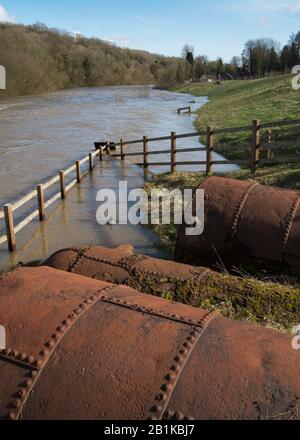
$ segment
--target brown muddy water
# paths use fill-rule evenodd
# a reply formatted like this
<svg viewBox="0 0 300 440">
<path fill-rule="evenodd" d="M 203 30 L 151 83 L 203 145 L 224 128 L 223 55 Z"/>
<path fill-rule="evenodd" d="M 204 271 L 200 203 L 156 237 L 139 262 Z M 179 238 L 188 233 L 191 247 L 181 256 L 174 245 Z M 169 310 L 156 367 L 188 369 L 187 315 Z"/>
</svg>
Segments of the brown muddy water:
<svg viewBox="0 0 300 440">
<path fill-rule="evenodd" d="M 79 89 L 64 91 L 47 95 L 14 99 L 6 102 L 0 101 L 0 209 L 6 203 L 14 202 L 54 175 L 61 169 L 65 169 L 92 151 L 94 142 L 103 140 L 136 139 L 141 138 L 145 135 L 151 137 L 168 135 L 173 130 L 179 134 L 194 131 L 193 124 L 194 116 L 186 115 L 177 116 L 177 108 L 186 106 L 194 97 L 186 95 L 154 90 L 150 87 L 107 87 L 105 88 Z M 144 171 L 129 161 L 122 163 L 118 160 L 107 159 L 102 165 L 98 164 L 93 173 L 87 176 L 80 185 L 76 187 L 69 193 L 66 201 L 56 204 L 47 211 L 47 219 L 43 224 L 35 220 L 17 235 L 17 253 L 8 254 L 6 243 L 0 246 L 0 270 L 6 270 L 21 262 L 25 263 L 43 259 L 56 250 L 64 247 L 97 244 L 112 247 L 129 242 L 136 247 L 137 252 L 144 253 L 154 256 L 165 256 L 155 244 L 157 237 L 143 226 L 99 226 L 96 221 L 96 211 L 99 205 L 96 201 L 96 194 L 100 188 L 117 188 L 120 180 L 127 180 L 130 189 L 143 187 L 145 180 Z M 15 224 L 25 217 L 37 204 L 33 202 L 15 213 Z M 187 148 L 199 146 L 197 137 L 178 142 L 178 148 Z M 206 153 L 197 153 L 183 153 L 178 155 L 178 160 L 189 160 L 193 157 L 202 160 Z M 165 149 L 170 143 L 160 142 L 151 145 L 151 149 Z M 207 98 L 196 98 L 195 110 L 206 103 Z M 230 165 L 215 168 L 216 171 L 230 171 L 238 168 Z M 168 168 L 163 166 L 149 169 L 154 173 L 167 172 Z M 155 162 L 168 162 L 168 156 L 153 156 Z M 192 167 L 180 167 L 179 170 L 193 171 L 200 170 L 199 166 Z M 0 236 L 5 232 L 3 220 L 0 220 Z M 138 151 L 140 146 L 127 147 L 128 151 Z M 58 188 L 53 189 L 56 193 Z"/>
</svg>

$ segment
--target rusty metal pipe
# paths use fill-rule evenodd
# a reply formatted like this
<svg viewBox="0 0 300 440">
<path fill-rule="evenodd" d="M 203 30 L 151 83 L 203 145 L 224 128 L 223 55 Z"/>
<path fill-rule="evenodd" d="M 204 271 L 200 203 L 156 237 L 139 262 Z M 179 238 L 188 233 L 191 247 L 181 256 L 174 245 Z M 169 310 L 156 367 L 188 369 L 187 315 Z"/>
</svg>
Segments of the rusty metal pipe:
<svg viewBox="0 0 300 440">
<path fill-rule="evenodd" d="M 215 267 L 222 262 L 227 265 L 235 265 L 241 262 L 250 262 L 257 265 L 259 259 L 264 268 L 290 269 L 299 274 L 300 270 L 300 192 L 279 189 L 261 185 L 253 181 L 242 181 L 219 177 L 212 177 L 205 180 L 199 187 L 205 191 L 205 230 L 203 235 L 198 237 L 189 237 L 185 235 L 186 224 L 182 226 L 179 232 L 176 249 L 176 261 L 187 264 L 200 265 Z"/>
<path fill-rule="evenodd" d="M 218 307 L 224 311 L 222 303 L 228 302 L 238 317 L 240 308 L 244 309 L 246 313 L 245 318 L 255 317 L 256 322 L 266 326 L 275 320 L 277 324 L 288 330 L 300 322 L 300 288 L 273 283 L 264 283 L 264 291 L 260 295 L 260 287 L 257 280 L 248 278 L 242 278 L 224 273 L 216 272 L 206 268 L 190 266 L 168 261 L 154 259 L 150 257 L 136 254 L 132 246 L 124 246 L 114 249 L 98 247 L 64 249 L 51 256 L 44 264 L 55 269 L 62 270 L 102 281 L 129 286 L 147 294 L 166 298 L 198 307 L 202 304 L 213 302 Z M 259 301 L 260 306 L 258 311 L 256 301 Z M 289 303 L 289 307 L 282 306 Z"/>
<path fill-rule="evenodd" d="M 57 269 L 73 273 L 91 278 L 116 284 L 130 285 L 136 287 L 135 283 L 139 283 L 140 279 L 148 277 L 157 280 L 158 284 L 161 283 L 161 290 L 164 287 L 171 287 L 172 281 L 175 283 L 181 280 L 184 282 L 190 281 L 205 282 L 205 279 L 211 271 L 205 268 L 198 268 L 169 261 L 152 258 L 145 255 L 139 255 L 135 253 L 134 248 L 130 245 L 124 245 L 115 249 L 111 249 L 99 246 L 92 246 L 84 248 L 70 248 L 61 250 L 55 253 L 44 262 L 44 265 Z"/>
</svg>

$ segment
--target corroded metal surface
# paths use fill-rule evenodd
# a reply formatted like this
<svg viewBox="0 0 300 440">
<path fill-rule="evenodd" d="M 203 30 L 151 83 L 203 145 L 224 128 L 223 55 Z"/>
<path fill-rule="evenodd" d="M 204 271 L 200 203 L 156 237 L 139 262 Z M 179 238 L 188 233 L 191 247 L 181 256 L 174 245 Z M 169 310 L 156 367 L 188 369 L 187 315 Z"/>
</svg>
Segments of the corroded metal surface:
<svg viewBox="0 0 300 440">
<path fill-rule="evenodd" d="M 217 177 L 212 177 L 205 180 L 200 187 L 205 190 L 205 226 L 204 235 L 197 237 L 191 237 L 185 236 L 185 224 L 180 229 L 176 249 L 176 261 L 188 264 L 216 266 L 222 262 L 235 264 L 241 261 L 248 261 L 258 259 L 274 267 L 290 268 L 299 273 L 300 269 L 300 193 L 261 185 L 252 181 L 240 181 L 232 179 Z"/>
<path fill-rule="evenodd" d="M 143 278 L 156 279 L 159 288 L 165 291 L 172 290 L 178 281 L 185 282 L 205 282 L 205 278 L 211 271 L 205 268 L 198 268 L 169 261 L 156 259 L 145 256 L 135 254 L 132 246 L 128 245 L 119 247 L 115 249 L 110 249 L 98 246 L 81 249 L 79 248 L 66 249 L 59 251 L 50 257 L 44 264 L 53 268 L 74 273 L 98 280 L 137 287 L 139 281 Z"/>
<path fill-rule="evenodd" d="M 176 419 L 180 420 L 213 419 L 299 418 L 300 397 L 300 354 L 292 349 L 290 336 L 224 319 L 217 313 L 193 308 L 143 294 L 126 286 L 119 286 L 44 267 L 19 269 L 0 278 L 0 323 L 6 327 L 9 349 L 0 353 L 0 417 L 25 420 L 56 419 Z"/>
</svg>

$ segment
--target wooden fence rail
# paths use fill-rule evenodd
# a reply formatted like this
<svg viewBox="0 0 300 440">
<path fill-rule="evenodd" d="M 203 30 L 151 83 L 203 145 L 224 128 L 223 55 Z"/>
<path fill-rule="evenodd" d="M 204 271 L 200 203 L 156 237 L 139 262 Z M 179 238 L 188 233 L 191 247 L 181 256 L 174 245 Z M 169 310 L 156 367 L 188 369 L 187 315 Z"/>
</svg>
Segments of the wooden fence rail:
<svg viewBox="0 0 300 440">
<path fill-rule="evenodd" d="M 89 154 L 80 161 L 77 161 L 76 164 L 65 170 L 61 170 L 58 175 L 52 178 L 48 181 L 42 184 L 38 185 L 36 189 L 23 197 L 15 203 L 7 204 L 4 206 L 3 211 L 0 211 L 0 220 L 4 218 L 5 222 L 6 234 L 0 236 L 0 244 L 7 242 L 9 251 L 13 253 L 16 249 L 16 234 L 31 222 L 37 218 L 42 222 L 46 219 L 46 210 L 58 200 L 64 200 L 68 192 L 88 174 L 94 167 L 94 158 L 99 156 L 102 161 L 102 151 L 98 150 Z M 37 202 L 37 209 L 29 214 L 17 225 L 14 224 L 14 212 L 36 198 Z M 45 191 L 50 188 L 60 181 L 60 191 L 54 194 L 50 199 L 46 201 Z M 66 187 L 65 178 L 76 170 L 76 179 L 72 180 Z M 89 162 L 89 169 L 83 173 L 81 171 L 81 166 L 88 162 Z"/>
<path fill-rule="evenodd" d="M 115 154 L 113 157 L 125 160 L 126 158 L 143 156 L 143 162 L 135 164 L 147 168 L 154 166 L 163 166 L 170 167 L 172 173 L 176 171 L 176 166 L 195 165 L 205 165 L 207 175 L 211 174 L 214 165 L 227 165 L 234 164 L 244 166 L 248 164 L 254 176 L 259 165 L 274 164 L 274 162 L 281 163 L 291 163 L 300 162 L 300 157 L 295 156 L 288 156 L 277 158 L 272 157 L 272 152 L 287 146 L 285 142 L 272 142 L 272 133 L 271 128 L 286 127 L 296 125 L 300 126 L 300 119 L 265 123 L 261 124 L 258 120 L 254 120 L 251 124 L 239 127 L 215 129 L 208 127 L 206 131 L 201 131 L 183 134 L 177 134 L 173 132 L 168 136 L 156 137 L 124 141 L 115 144 L 116 148 L 121 146 L 122 150 L 121 155 Z M 214 160 L 214 153 L 218 152 L 214 143 L 215 137 L 219 135 L 242 133 L 248 133 L 251 138 L 249 144 L 221 146 L 221 152 L 228 151 L 242 150 L 249 151 L 249 160 L 244 158 L 231 160 Z M 177 149 L 177 140 L 201 136 L 206 138 L 206 145 L 202 148 L 193 148 Z M 177 161 L 177 154 L 180 153 L 202 152 L 206 151 L 206 161 L 197 160 Z M 169 149 L 149 151 L 149 144 L 161 141 L 170 141 L 170 145 Z M 167 153 L 171 158 L 169 162 L 149 162 L 149 157 L 155 155 L 166 155 Z M 139 144 L 144 144 L 143 151 L 138 151 L 126 153 L 124 147 Z M 262 152 L 266 152 L 266 158 L 261 157 Z M 265 137 L 262 136 L 262 130 L 265 130 Z M 145 150 L 145 139 L 147 140 L 147 145 Z"/>
<path fill-rule="evenodd" d="M 13 252 L 16 248 L 16 234 L 36 218 L 43 222 L 46 217 L 46 210 L 58 200 L 64 200 L 68 192 L 84 178 L 95 166 L 94 159 L 98 156 L 101 163 L 103 159 L 103 149 L 110 155 L 112 145 L 120 148 L 120 154 L 112 154 L 113 158 L 124 160 L 131 157 L 142 157 L 142 162 L 135 164 L 146 169 L 152 166 L 163 166 L 170 167 L 172 173 L 176 171 L 177 166 L 190 166 L 194 165 L 205 166 L 207 175 L 211 174 L 215 165 L 226 165 L 233 164 L 249 166 L 254 176 L 259 165 L 279 163 L 300 163 L 300 159 L 297 155 L 281 157 L 272 157 L 272 152 L 285 147 L 285 142 L 273 142 L 271 129 L 274 128 L 300 125 L 300 119 L 295 119 L 261 124 L 257 119 L 250 125 L 239 127 L 216 129 L 209 127 L 204 131 L 181 134 L 173 132 L 169 135 L 149 138 L 145 136 L 141 139 L 127 141 L 122 138 L 119 143 L 107 142 L 104 147 L 99 147 L 100 143 L 95 143 L 96 151 L 91 153 L 67 169 L 59 171 L 57 175 L 45 183 L 38 185 L 36 189 L 14 203 L 5 205 L 0 214 L 0 220 L 5 220 L 6 234 L 0 237 L 0 245 L 7 242 L 9 250 Z M 222 151 L 248 150 L 250 159 L 214 160 L 214 153 L 218 152 L 215 141 L 216 136 L 224 134 L 241 133 L 249 133 L 251 140 L 248 144 L 233 146 L 221 146 Z M 31 213 L 17 225 L 14 224 L 14 212 L 35 199 L 37 203 L 37 209 Z M 177 145 L 177 140 L 203 136 L 206 140 L 206 145 L 201 147 L 179 149 Z M 199 155 L 199 159 L 195 158 L 178 161 L 177 157 L 178 153 L 197 153 L 205 152 L 205 159 Z M 153 151 L 149 150 L 149 143 L 170 141 L 170 147 Z M 59 191 L 46 201 L 45 191 L 59 182 Z M 149 157 L 157 155 L 170 155 L 170 161 L 162 162 L 150 162 Z M 139 144 L 143 145 L 141 151 L 133 152 L 126 152 L 126 147 Z M 65 178 L 75 172 L 76 178 L 66 185 Z M 83 164 L 88 164 L 88 170 L 83 173 L 82 168 Z M 262 153 L 266 153 L 266 157 L 262 157 Z M 264 137 L 262 131 L 266 129 Z"/>
</svg>

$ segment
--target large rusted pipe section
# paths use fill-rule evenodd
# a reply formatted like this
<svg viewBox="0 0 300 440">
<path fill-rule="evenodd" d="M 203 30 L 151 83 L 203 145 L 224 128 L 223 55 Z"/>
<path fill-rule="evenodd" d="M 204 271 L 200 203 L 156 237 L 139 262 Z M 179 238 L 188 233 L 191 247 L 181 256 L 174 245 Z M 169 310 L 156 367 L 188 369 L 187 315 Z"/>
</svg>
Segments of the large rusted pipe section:
<svg viewBox="0 0 300 440">
<path fill-rule="evenodd" d="M 212 177 L 205 180 L 199 188 L 205 190 L 205 228 L 203 236 L 193 237 L 185 235 L 186 226 L 182 225 L 179 232 L 176 249 L 176 261 L 183 263 L 215 267 L 223 263 L 227 265 L 248 262 L 257 265 L 258 261 L 265 267 L 287 269 L 300 274 L 300 192 L 278 189 L 262 185 L 253 181 L 242 181 L 219 177 Z"/>
<path fill-rule="evenodd" d="M 98 246 L 84 248 L 72 248 L 61 250 L 50 257 L 44 264 L 56 269 L 115 284 L 126 285 L 144 293 L 166 298 L 197 307 L 209 303 L 224 310 L 221 303 L 231 304 L 234 315 L 238 316 L 240 307 L 245 311 L 245 318 L 253 319 L 265 326 L 274 321 L 283 328 L 288 329 L 300 323 L 300 288 L 273 283 L 264 283 L 263 292 L 257 280 L 249 278 L 243 278 L 214 271 L 207 268 L 198 267 L 152 258 L 148 256 L 136 254 L 132 246 L 124 246 L 114 249 L 109 249 Z"/>
<path fill-rule="evenodd" d="M 0 351 L 0 417 L 15 420 L 69 420 L 80 419 L 127 420 L 152 419 L 157 420 L 222 419 L 299 419 L 300 389 L 300 353 L 293 349 L 291 336 L 223 318 L 216 312 L 209 312 L 143 294 L 133 289 L 45 267 L 33 268 L 20 268 L 0 278 L 0 323 L 6 328 L 8 349 Z M 125 259 L 131 258 L 129 249 L 124 248 Z"/>
<path fill-rule="evenodd" d="M 186 282 L 205 283 L 208 275 L 213 272 L 209 269 L 200 267 L 198 268 L 165 260 L 156 259 L 143 255 L 136 254 L 134 248 L 128 244 L 115 249 L 111 249 L 98 246 L 92 246 L 84 248 L 70 248 L 61 250 L 52 255 L 44 264 L 55 269 L 61 270 L 84 276 L 102 281 L 125 285 L 141 289 L 141 280 L 150 279 L 162 290 L 171 290 L 178 281 Z"/>
</svg>

